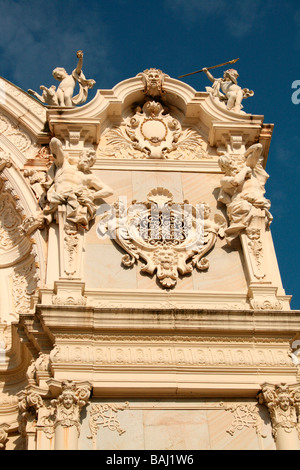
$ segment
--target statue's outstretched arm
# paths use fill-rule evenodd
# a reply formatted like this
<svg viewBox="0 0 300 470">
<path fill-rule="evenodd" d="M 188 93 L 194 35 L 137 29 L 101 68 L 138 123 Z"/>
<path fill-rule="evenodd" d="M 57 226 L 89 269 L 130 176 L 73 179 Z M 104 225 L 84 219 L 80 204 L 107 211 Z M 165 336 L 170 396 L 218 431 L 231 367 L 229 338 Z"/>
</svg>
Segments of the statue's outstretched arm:
<svg viewBox="0 0 300 470">
<path fill-rule="evenodd" d="M 210 81 L 214 83 L 216 79 L 215 78 L 208 70 L 207 68 L 203 68 L 202 71 L 206 74 Z"/>
<path fill-rule="evenodd" d="M 246 165 L 252 168 L 256 168 L 255 167 L 258 163 L 261 157 L 262 153 L 262 144 L 258 143 L 257 144 L 253 144 L 253 145 L 249 147 L 245 153 L 246 163 Z"/>
<path fill-rule="evenodd" d="M 78 52 L 77 50 L 77 58 L 79 59 L 78 62 L 76 69 L 76 73 L 79 75 L 81 74 L 83 62 L 83 53 L 80 49 Z"/>
</svg>

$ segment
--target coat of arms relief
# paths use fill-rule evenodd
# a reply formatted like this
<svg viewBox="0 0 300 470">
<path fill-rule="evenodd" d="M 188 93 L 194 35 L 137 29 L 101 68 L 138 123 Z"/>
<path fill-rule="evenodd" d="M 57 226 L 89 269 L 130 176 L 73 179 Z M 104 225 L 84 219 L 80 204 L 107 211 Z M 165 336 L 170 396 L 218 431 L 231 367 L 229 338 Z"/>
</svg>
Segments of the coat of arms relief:
<svg viewBox="0 0 300 470">
<path fill-rule="evenodd" d="M 152 275 L 156 273 L 158 284 L 164 288 L 173 288 L 177 283 L 179 276 L 190 274 L 194 267 L 201 271 L 208 270 L 210 261 L 205 257 L 215 245 L 218 237 L 224 238 L 224 230 L 227 225 L 225 218 L 220 214 L 215 214 L 214 219 L 210 217 L 210 206 L 205 203 L 200 203 L 195 206 L 190 205 L 187 201 L 180 203 L 174 202 L 172 193 L 164 187 L 159 187 L 151 189 L 147 196 L 147 201 L 141 202 L 134 201 L 128 207 L 121 199 L 111 206 L 110 210 L 105 212 L 101 215 L 97 230 L 99 237 L 108 236 L 126 252 L 121 259 L 124 267 L 131 267 L 140 260 L 144 262 L 140 271 Z"/>
</svg>

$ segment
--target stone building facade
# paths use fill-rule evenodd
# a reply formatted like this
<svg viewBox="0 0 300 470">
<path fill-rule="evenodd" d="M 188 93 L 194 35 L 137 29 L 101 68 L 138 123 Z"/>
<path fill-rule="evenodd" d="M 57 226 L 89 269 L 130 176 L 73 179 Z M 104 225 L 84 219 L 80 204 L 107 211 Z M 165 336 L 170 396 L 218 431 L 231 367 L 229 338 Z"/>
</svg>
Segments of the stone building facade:
<svg viewBox="0 0 300 470">
<path fill-rule="evenodd" d="M 237 86 L 235 71 L 230 69 L 223 79 L 213 80 L 213 86 L 200 92 L 156 69 L 149 69 L 118 84 L 111 90 L 98 90 L 92 101 L 67 105 L 58 100 L 60 92 L 46 89 L 44 95 L 34 97 L 1 78 L 0 129 L 0 430 L 0 445 L 3 450 L 196 449 L 300 449 L 299 434 L 300 392 L 298 350 L 300 343 L 299 311 L 290 310 L 290 298 L 283 289 L 270 229 L 272 219 L 270 201 L 265 197 L 266 165 L 274 125 L 265 124 L 263 116 L 246 114 L 240 102 L 253 93 Z M 95 85 L 77 72 L 77 81 L 85 90 Z"/>
</svg>

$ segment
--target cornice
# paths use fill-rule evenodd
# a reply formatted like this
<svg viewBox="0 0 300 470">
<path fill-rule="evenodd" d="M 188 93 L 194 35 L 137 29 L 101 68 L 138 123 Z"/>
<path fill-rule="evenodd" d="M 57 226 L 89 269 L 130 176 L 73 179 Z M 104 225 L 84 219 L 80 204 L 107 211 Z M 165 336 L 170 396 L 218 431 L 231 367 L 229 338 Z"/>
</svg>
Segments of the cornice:
<svg viewBox="0 0 300 470">
<path fill-rule="evenodd" d="M 46 129 L 46 111 L 45 106 L 42 105 L 35 99 L 21 89 L 4 78 L 0 77 L 1 86 L 5 89 L 2 93 L 4 96 L 4 100 L 0 103 L 0 107 L 9 115 L 16 119 L 20 125 L 33 136 L 38 144 L 47 143 L 49 140 L 49 135 Z"/>
</svg>

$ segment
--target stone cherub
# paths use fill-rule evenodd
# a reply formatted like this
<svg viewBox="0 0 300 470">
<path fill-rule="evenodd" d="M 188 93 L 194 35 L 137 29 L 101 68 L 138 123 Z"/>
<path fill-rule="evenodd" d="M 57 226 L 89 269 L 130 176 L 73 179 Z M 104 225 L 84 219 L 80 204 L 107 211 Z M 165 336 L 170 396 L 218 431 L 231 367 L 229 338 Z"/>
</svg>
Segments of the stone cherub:
<svg viewBox="0 0 300 470">
<path fill-rule="evenodd" d="M 265 171 L 261 163 L 262 145 L 258 143 L 249 147 L 241 160 L 236 157 L 225 153 L 219 157 L 219 165 L 221 169 L 225 174 L 221 179 L 221 187 L 218 200 L 227 206 L 227 214 L 229 219 L 230 225 L 225 231 L 226 238 L 229 243 L 238 236 L 241 231 L 249 226 L 250 221 L 252 217 L 253 208 L 261 209 L 265 210 L 267 223 L 271 223 L 272 217 L 269 211 L 270 205 L 270 201 L 264 197 L 265 191 L 265 184 L 269 176 Z"/>
<path fill-rule="evenodd" d="M 227 109 L 239 113 L 243 107 L 242 104 L 242 100 L 249 97 L 254 95 L 254 92 L 246 88 L 242 89 L 237 83 L 237 79 L 239 75 L 235 69 L 229 69 L 225 71 L 222 78 L 216 78 L 209 72 L 207 68 L 203 68 L 202 70 L 213 84 L 213 87 L 206 87 L 207 91 L 211 92 L 213 96 L 219 98 L 219 100 L 226 103 Z"/>
<path fill-rule="evenodd" d="M 75 70 L 69 75 L 64 68 L 58 67 L 54 69 L 52 74 L 54 78 L 61 82 L 57 89 L 53 84 L 50 88 L 48 88 L 41 84 L 40 89 L 44 91 L 41 96 L 36 92 L 30 89 L 29 88 L 28 93 L 36 97 L 43 103 L 51 106 L 68 107 L 83 104 L 87 99 L 88 93 L 88 89 L 93 88 L 96 82 L 91 79 L 86 79 L 82 71 L 83 59 L 83 51 L 77 51 L 78 64 Z M 79 93 L 73 97 L 73 94 L 77 82 L 79 85 Z"/>
</svg>

